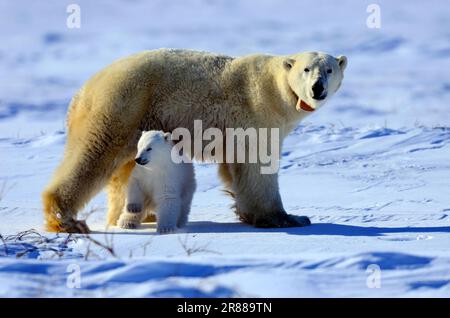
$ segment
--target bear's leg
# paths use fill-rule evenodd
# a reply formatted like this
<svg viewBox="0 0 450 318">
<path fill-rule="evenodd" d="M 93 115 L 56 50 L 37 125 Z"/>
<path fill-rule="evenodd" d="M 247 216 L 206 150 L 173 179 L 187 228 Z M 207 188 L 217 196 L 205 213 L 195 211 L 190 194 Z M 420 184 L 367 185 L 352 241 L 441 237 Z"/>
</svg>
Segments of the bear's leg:
<svg viewBox="0 0 450 318">
<path fill-rule="evenodd" d="M 278 174 L 261 174 L 259 164 L 241 164 L 237 163 L 228 165 L 233 179 L 232 189 L 235 194 L 236 204 L 236 212 L 240 220 L 256 227 L 272 228 L 305 226 L 310 224 L 309 218 L 289 215 L 284 210 L 278 187 Z"/>
<path fill-rule="evenodd" d="M 181 208 L 181 201 L 179 197 L 172 196 L 168 197 L 162 197 L 158 203 L 157 212 L 157 231 L 162 234 L 174 232 L 176 230 Z"/>
<path fill-rule="evenodd" d="M 127 192 L 128 181 L 131 174 L 135 165 L 134 161 L 129 161 L 116 170 L 110 180 L 107 187 L 108 195 L 108 207 L 107 224 L 110 226 L 115 226 L 120 216 L 124 209 L 126 200 Z"/>
<path fill-rule="evenodd" d="M 157 221 L 155 211 L 155 203 L 153 197 L 149 196 L 147 196 L 145 197 L 144 208 L 144 215 L 142 220 L 141 223 L 154 223 Z"/>
<path fill-rule="evenodd" d="M 76 220 L 77 213 L 92 196 L 102 189 L 115 170 L 125 159 L 124 154 L 128 141 L 125 136 L 114 135 L 107 126 L 103 132 L 97 125 L 91 132 L 87 127 L 82 140 L 96 140 L 89 143 L 85 142 L 76 142 L 73 133 L 69 132 L 65 155 L 51 182 L 42 195 L 47 230 L 55 232 L 83 233 L 90 232 L 84 221 Z"/>
<path fill-rule="evenodd" d="M 109 174 L 113 170 L 111 166 L 100 164 L 101 158 L 92 158 L 87 155 L 82 155 L 80 160 L 65 158 L 61 164 L 50 186 L 44 191 L 43 196 L 44 211 L 46 222 L 46 227 L 48 231 L 57 232 L 80 233 L 86 233 L 90 231 L 84 221 L 75 220 L 77 213 L 89 199 L 99 191 L 105 183 Z"/>
</svg>

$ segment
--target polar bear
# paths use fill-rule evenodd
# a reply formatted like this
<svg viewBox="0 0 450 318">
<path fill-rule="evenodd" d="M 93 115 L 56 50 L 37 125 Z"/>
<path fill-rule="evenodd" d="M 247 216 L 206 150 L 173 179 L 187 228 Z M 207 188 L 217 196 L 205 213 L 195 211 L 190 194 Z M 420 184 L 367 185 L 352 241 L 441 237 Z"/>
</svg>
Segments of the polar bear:
<svg viewBox="0 0 450 318">
<path fill-rule="evenodd" d="M 170 133 L 164 133 L 160 131 L 145 131 L 138 142 L 136 160 L 136 165 L 129 178 L 126 199 L 124 209 L 118 220 L 118 225 L 123 228 L 136 228 L 147 216 L 156 215 L 158 233 L 168 233 L 185 226 L 188 220 L 191 203 L 196 187 L 193 164 L 188 162 L 176 163 L 171 159 L 171 152 L 174 145 Z"/>
<path fill-rule="evenodd" d="M 90 78 L 73 98 L 69 109 L 67 122 L 68 130 L 64 158 L 43 194 L 43 201 L 46 226 L 49 231 L 66 232 L 88 232 L 89 228 L 83 221 L 77 220 L 77 212 L 99 191 L 107 184 L 109 197 L 108 224 L 116 224 L 125 202 L 128 179 L 133 169 L 137 142 L 140 132 L 146 130 L 159 130 L 171 132 L 178 127 L 185 127 L 193 133 L 193 120 L 201 120 L 205 129 L 210 127 L 224 131 L 227 127 L 238 128 L 275 128 L 279 130 L 280 148 L 283 140 L 301 120 L 324 105 L 339 88 L 343 79 L 347 61 L 345 56 L 334 57 L 320 52 L 308 52 L 282 56 L 257 54 L 236 58 L 204 52 L 185 50 L 160 49 L 153 51 L 145 51 L 119 60 L 108 66 Z M 310 225 L 309 218 L 290 215 L 284 209 L 279 191 L 278 174 L 260 174 L 260 163 L 219 163 L 219 175 L 228 191 L 235 200 L 235 212 L 241 221 L 257 227 L 286 227 Z"/>
</svg>

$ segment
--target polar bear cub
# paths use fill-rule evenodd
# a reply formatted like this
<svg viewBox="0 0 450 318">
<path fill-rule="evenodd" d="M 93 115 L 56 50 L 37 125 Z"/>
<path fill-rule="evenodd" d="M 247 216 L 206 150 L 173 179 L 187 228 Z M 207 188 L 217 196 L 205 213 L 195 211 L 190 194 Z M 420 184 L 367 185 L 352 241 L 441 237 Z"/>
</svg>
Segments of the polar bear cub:
<svg viewBox="0 0 450 318">
<path fill-rule="evenodd" d="M 191 203 L 196 186 L 193 163 L 174 163 L 171 157 L 171 151 L 174 145 L 171 139 L 171 134 L 160 131 L 144 131 L 137 145 L 136 165 L 132 172 L 128 183 L 127 196 L 124 209 L 118 221 L 118 225 L 122 228 L 137 228 L 146 217 L 156 215 L 158 233 L 171 233 L 187 224 Z"/>
</svg>

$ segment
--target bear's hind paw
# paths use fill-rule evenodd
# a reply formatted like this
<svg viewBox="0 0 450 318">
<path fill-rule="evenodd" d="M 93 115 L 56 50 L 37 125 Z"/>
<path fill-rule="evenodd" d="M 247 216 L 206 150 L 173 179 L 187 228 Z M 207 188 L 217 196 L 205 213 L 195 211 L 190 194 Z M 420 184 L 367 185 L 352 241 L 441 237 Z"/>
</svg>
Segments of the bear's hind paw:
<svg viewBox="0 0 450 318">
<path fill-rule="evenodd" d="M 50 232 L 65 233 L 90 234 L 90 230 L 86 223 L 86 221 L 82 220 L 75 220 L 73 219 L 62 222 L 58 219 L 54 220 L 47 220 L 46 229 L 46 230 Z"/>
</svg>

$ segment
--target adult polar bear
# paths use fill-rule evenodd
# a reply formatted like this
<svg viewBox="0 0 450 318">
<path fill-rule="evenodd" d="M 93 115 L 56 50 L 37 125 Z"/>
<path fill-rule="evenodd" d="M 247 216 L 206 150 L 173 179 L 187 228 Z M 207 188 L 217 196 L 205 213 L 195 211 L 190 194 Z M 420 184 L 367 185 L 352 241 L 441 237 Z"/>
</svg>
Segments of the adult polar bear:
<svg viewBox="0 0 450 318">
<path fill-rule="evenodd" d="M 115 224 L 124 205 L 127 181 L 133 167 L 137 140 L 142 130 L 161 130 L 170 132 L 179 127 L 189 128 L 193 137 L 194 120 L 202 120 L 203 129 L 214 127 L 225 132 L 225 128 L 279 128 L 281 142 L 307 114 L 319 107 L 335 93 L 340 86 L 347 61 L 345 56 L 335 57 L 320 52 L 309 52 L 286 56 L 253 55 L 237 58 L 196 51 L 163 49 L 154 51 L 145 51 L 117 61 L 94 75 L 72 99 L 67 119 L 68 133 L 64 157 L 43 195 L 44 210 L 47 230 L 59 232 L 89 232 L 88 226 L 82 221 L 77 220 L 77 212 L 100 190 L 107 184 L 109 199 L 108 224 Z M 236 202 L 236 212 L 242 221 L 258 227 L 281 227 L 302 226 L 310 223 L 307 217 L 300 218 L 289 215 L 284 210 L 279 192 L 277 174 L 261 174 L 259 163 L 219 163 L 219 175 Z"/>
</svg>

